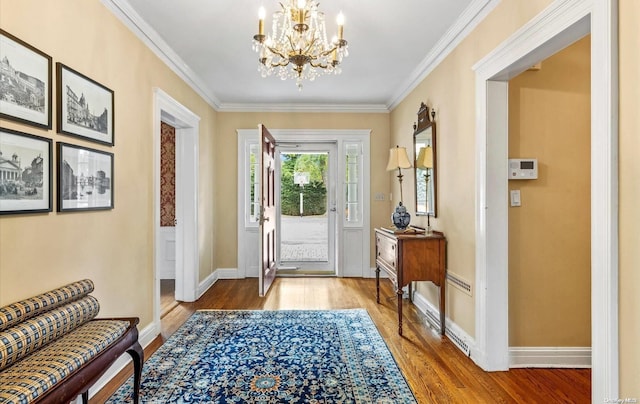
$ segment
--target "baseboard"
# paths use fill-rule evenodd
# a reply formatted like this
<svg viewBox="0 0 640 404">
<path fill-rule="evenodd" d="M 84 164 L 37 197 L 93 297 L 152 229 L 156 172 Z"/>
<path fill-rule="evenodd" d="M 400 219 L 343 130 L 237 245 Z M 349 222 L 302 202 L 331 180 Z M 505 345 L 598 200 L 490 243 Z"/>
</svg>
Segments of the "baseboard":
<svg viewBox="0 0 640 404">
<path fill-rule="evenodd" d="M 216 275 L 217 273 L 218 279 L 241 279 L 239 276 L 239 272 L 237 268 L 219 268 L 215 270 Z"/>
<path fill-rule="evenodd" d="M 90 398 L 97 392 L 104 388 L 108 382 L 118 374 L 127 364 L 131 362 L 131 357 L 125 353 L 118 358 L 113 364 L 89 390 Z M 139 331 L 139 335 L 138 340 L 142 347 L 145 348 L 161 333 L 161 329 L 160 324 L 153 323 Z M 81 397 L 76 399 L 76 403 L 81 404 L 82 402 Z"/>
<path fill-rule="evenodd" d="M 161 270 L 158 274 L 158 278 L 161 279 L 175 279 L 175 270 Z"/>
<path fill-rule="evenodd" d="M 509 368 L 516 368 L 535 367 L 544 368 L 591 368 L 591 357 L 592 347 L 509 347 Z"/>
<path fill-rule="evenodd" d="M 448 317 L 445 317 L 445 334 L 463 353 L 473 359 L 477 353 L 475 339 L 469 335 L 458 325 Z M 439 333 L 440 331 L 440 310 L 427 300 L 423 295 L 416 291 L 414 291 L 413 302 L 420 312 L 424 314 L 427 319 L 427 324 Z"/>
<path fill-rule="evenodd" d="M 219 278 L 218 272 L 216 270 L 201 282 L 199 283 L 198 288 L 197 298 L 196 300 L 200 298 Z"/>
</svg>

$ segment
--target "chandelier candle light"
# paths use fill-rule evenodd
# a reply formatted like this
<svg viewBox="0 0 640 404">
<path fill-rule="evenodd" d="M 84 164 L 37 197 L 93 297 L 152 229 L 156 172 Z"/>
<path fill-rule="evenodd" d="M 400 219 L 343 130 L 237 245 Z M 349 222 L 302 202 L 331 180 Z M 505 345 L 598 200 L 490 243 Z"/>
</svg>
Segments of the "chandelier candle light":
<svg viewBox="0 0 640 404">
<path fill-rule="evenodd" d="M 399 230 L 405 230 L 409 225 L 411 216 L 403 205 L 402 180 L 402 176 L 401 169 L 404 169 L 412 167 L 411 163 L 408 157 L 407 151 L 405 147 L 396 146 L 396 147 L 390 149 L 388 165 L 387 166 L 387 171 L 398 170 L 398 178 L 400 186 L 400 200 L 398 205 L 392 215 L 392 221 L 395 227 Z"/>
<path fill-rule="evenodd" d="M 286 0 L 280 3 L 282 9 L 273 14 L 273 20 L 272 31 L 270 35 L 265 35 L 264 28 L 264 21 L 266 13 L 264 7 L 260 7 L 259 14 L 258 34 L 253 36 L 253 48 L 259 55 L 259 70 L 263 78 L 275 74 L 283 80 L 289 79 L 296 79 L 296 84 L 301 91 L 303 80 L 313 81 L 317 77 L 324 74 L 340 74 L 341 70 L 339 66 L 343 58 L 348 56 L 347 41 L 343 39 L 344 21 L 344 16 L 341 12 L 337 17 L 338 35 L 333 37 L 331 42 L 327 41 L 324 13 L 318 10 L 319 3 L 313 0 Z"/>
</svg>

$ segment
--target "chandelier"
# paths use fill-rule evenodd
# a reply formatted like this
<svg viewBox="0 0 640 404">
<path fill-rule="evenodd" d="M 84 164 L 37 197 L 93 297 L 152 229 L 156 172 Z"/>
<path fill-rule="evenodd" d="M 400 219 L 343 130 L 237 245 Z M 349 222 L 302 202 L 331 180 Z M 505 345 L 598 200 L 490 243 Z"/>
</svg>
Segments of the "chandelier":
<svg viewBox="0 0 640 404">
<path fill-rule="evenodd" d="M 261 7 L 259 11 L 259 31 L 253 38 L 253 48 L 259 55 L 259 71 L 263 77 L 276 75 L 283 80 L 290 79 L 296 79 L 296 84 L 301 91 L 303 80 L 313 81 L 317 77 L 324 74 L 341 74 L 340 64 L 343 58 L 348 56 L 347 41 L 343 39 L 344 16 L 341 12 L 337 17 L 338 35 L 333 37 L 331 42 L 327 41 L 324 13 L 318 10 L 319 3 L 314 0 L 286 0 L 280 3 L 282 9 L 274 13 L 272 30 L 270 35 L 265 35 L 264 28 L 265 9 Z"/>
</svg>

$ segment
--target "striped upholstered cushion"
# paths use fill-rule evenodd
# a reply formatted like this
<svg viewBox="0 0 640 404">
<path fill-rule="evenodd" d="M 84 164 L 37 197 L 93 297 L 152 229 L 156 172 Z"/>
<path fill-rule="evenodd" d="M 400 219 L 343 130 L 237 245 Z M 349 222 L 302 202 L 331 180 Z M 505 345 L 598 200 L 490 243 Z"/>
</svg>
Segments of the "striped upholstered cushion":
<svg viewBox="0 0 640 404">
<path fill-rule="evenodd" d="M 49 343 L 53 341 L 97 316 L 99 309 L 99 303 L 94 297 L 89 295 L 65 305 L 61 306 L 20 323 L 0 333 L 0 370 Z"/>
<path fill-rule="evenodd" d="M 14 366 L 9 367 L 0 373 L 0 403 L 25 404 L 33 401 L 47 391 L 54 385 L 70 375 L 98 354 L 107 348 L 126 332 L 129 322 L 118 320 L 95 320 L 87 323 L 22 360 Z"/>
<path fill-rule="evenodd" d="M 5 306 L 0 308 L 0 332 L 26 319 L 31 318 L 46 311 L 61 305 L 69 303 L 91 293 L 95 289 L 92 280 L 86 279 L 81 281 L 75 282 L 31 298 Z"/>
</svg>

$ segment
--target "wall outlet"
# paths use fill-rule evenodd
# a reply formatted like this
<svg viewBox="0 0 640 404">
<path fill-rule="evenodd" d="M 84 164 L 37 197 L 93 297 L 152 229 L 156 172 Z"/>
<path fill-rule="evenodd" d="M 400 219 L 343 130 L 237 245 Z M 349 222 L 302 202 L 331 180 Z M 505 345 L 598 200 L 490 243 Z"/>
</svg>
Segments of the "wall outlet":
<svg viewBox="0 0 640 404">
<path fill-rule="evenodd" d="M 379 192 L 374 195 L 374 199 L 377 201 L 383 201 L 385 200 L 385 196 L 384 193 Z"/>
</svg>

